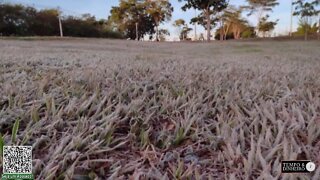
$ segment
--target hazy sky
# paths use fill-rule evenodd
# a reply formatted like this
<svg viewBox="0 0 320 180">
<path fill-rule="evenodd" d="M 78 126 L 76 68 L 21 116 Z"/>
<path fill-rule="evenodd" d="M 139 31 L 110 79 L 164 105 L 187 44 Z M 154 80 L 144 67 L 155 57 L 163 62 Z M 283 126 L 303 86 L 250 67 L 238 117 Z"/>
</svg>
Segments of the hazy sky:
<svg viewBox="0 0 320 180">
<path fill-rule="evenodd" d="M 77 15 L 88 13 L 94 15 L 98 18 L 102 18 L 106 19 L 108 17 L 111 7 L 118 5 L 119 1 L 120 0 L 59 0 L 0 0 L 0 2 L 6 2 L 19 3 L 24 4 L 31 5 L 37 8 L 54 8 L 59 6 L 66 14 Z M 275 31 L 278 34 L 283 34 L 289 32 L 290 26 L 290 18 L 291 0 L 278 0 L 280 4 L 279 6 L 275 7 L 273 13 L 271 13 L 271 20 L 279 19 L 279 21 Z M 171 26 L 172 22 L 177 19 L 182 18 L 189 22 L 190 18 L 194 16 L 195 13 L 194 10 L 184 12 L 180 9 L 183 3 L 179 3 L 178 0 L 170 0 L 174 7 L 174 11 L 171 22 L 163 23 L 162 27 L 169 29 L 171 35 L 177 37 L 177 30 Z M 230 0 L 230 4 L 238 6 L 246 4 L 244 0 Z M 250 23 L 254 25 L 256 17 L 249 17 Z M 199 33 L 204 31 L 202 27 L 198 26 L 197 28 Z M 297 20 L 295 16 L 294 21 L 294 28 L 296 28 Z"/>
</svg>

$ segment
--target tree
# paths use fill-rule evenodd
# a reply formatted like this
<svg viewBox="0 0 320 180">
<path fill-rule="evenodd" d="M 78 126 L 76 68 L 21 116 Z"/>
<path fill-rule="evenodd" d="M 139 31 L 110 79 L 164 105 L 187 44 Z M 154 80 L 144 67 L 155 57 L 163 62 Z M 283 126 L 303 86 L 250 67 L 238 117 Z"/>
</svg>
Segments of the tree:
<svg viewBox="0 0 320 180">
<path fill-rule="evenodd" d="M 111 12 L 111 16 L 109 16 L 109 22 L 113 27 L 122 32 L 130 39 L 140 39 L 144 37 L 144 36 L 148 34 L 151 36 L 156 32 L 156 40 L 159 41 L 159 26 L 162 22 L 170 20 L 173 10 L 171 3 L 167 0 L 120 0 L 119 6 L 112 7 Z"/>
<path fill-rule="evenodd" d="M 62 21 L 64 28 L 64 34 L 67 36 L 71 36 L 90 37 L 96 37 L 96 36 L 100 37 L 101 35 L 101 26 L 98 21 L 96 21 L 95 17 L 90 15 L 91 14 L 83 14 L 81 18 L 71 17 L 69 17 L 65 19 Z"/>
<path fill-rule="evenodd" d="M 119 6 L 114 7 L 110 10 L 111 14 L 108 19 L 109 23 L 111 26 L 119 31 L 124 33 L 127 38 L 134 39 L 141 39 L 147 34 L 151 35 L 155 33 L 155 28 L 156 24 L 153 17 L 148 14 L 146 10 L 145 2 L 141 0 L 121 0 Z M 136 22 L 138 25 L 138 33 L 136 31 Z M 138 37 L 136 37 L 137 35 L 138 34 Z"/>
<path fill-rule="evenodd" d="M 318 15 L 320 12 L 320 11 L 316 9 L 316 5 L 317 7 L 320 3 L 319 0 L 315 0 L 311 2 L 306 0 L 295 0 L 293 3 L 294 7 L 295 5 L 295 10 L 293 14 L 295 16 L 299 16 L 300 20 L 300 21 L 303 25 L 304 29 L 305 39 L 306 41 L 308 39 L 308 35 L 309 27 L 310 27 L 312 23 L 312 19 L 311 18 Z"/>
<path fill-rule="evenodd" d="M 263 18 L 267 16 L 266 12 L 268 12 L 272 11 L 275 6 L 279 5 L 280 4 L 276 1 L 278 0 L 245 0 L 248 2 L 248 6 L 244 6 L 245 9 L 249 10 L 249 12 L 248 16 L 250 16 L 254 14 L 257 15 L 257 29 L 259 33 L 259 24 L 263 19 Z M 271 24 L 271 21 L 270 22 Z"/>
<path fill-rule="evenodd" d="M 232 31 L 234 39 L 239 39 L 242 31 L 247 28 L 247 21 L 241 17 L 242 12 L 242 8 L 237 8 L 233 6 L 229 6 L 228 8 L 224 10 L 221 18 L 222 22 L 222 24 L 220 28 L 219 27 L 220 33 L 220 39 L 225 40 L 227 39 L 227 34 L 228 36 L 229 31 Z"/>
<path fill-rule="evenodd" d="M 188 27 L 188 26 L 183 19 L 179 19 L 177 20 L 173 23 L 173 27 L 174 26 L 179 28 L 179 34 L 180 34 L 179 36 L 180 40 L 186 40 L 188 37 L 188 33 L 193 29 Z"/>
<path fill-rule="evenodd" d="M 250 26 L 247 20 L 242 17 L 243 8 L 238 8 L 234 6 L 228 6 L 223 12 L 220 19 L 220 26 L 217 30 L 215 35 L 215 39 L 225 40 L 230 39 L 250 38 L 255 37 L 254 28 Z"/>
<path fill-rule="evenodd" d="M 196 9 L 202 11 L 199 16 L 197 20 L 199 21 L 197 22 L 206 22 L 207 37 L 207 41 L 210 41 L 211 35 L 211 29 L 212 23 L 211 18 L 212 14 L 214 14 L 220 12 L 228 6 L 228 4 L 227 0 L 179 0 L 179 2 L 183 1 L 186 3 L 185 4 L 182 8 L 182 10 L 186 11 L 188 9 L 192 9 L 190 8 Z"/>
<path fill-rule="evenodd" d="M 31 28 L 34 34 L 41 36 L 58 36 L 59 34 L 59 21 L 58 17 L 59 15 L 59 11 L 55 9 L 44 9 L 35 14 L 35 18 L 31 26 Z"/>
<path fill-rule="evenodd" d="M 262 18 L 258 25 L 258 31 L 263 33 L 263 37 L 265 37 L 267 32 L 269 32 L 273 30 L 274 30 L 275 27 L 278 21 L 278 20 L 274 22 L 272 21 L 268 21 L 269 16 L 267 14 L 266 16 Z"/>
<path fill-rule="evenodd" d="M 146 9 L 147 9 L 146 11 L 153 19 L 155 23 L 156 27 L 156 41 L 159 41 L 159 26 L 161 22 L 168 21 L 171 19 L 173 8 L 171 4 L 168 0 L 146 0 L 145 3 Z"/>
<path fill-rule="evenodd" d="M 300 20 L 298 24 L 298 27 L 296 32 L 294 32 L 294 35 L 302 36 L 300 35 L 304 36 L 306 32 L 305 31 L 307 28 L 308 30 L 308 34 L 316 34 L 318 30 L 319 26 L 318 28 L 317 23 L 315 23 L 312 25 L 305 23 Z M 309 27 L 306 27 L 307 26 Z"/>
<path fill-rule="evenodd" d="M 256 37 L 255 36 L 255 34 L 254 27 L 251 27 L 246 20 L 241 17 L 241 9 L 233 8 L 235 7 L 231 7 L 227 9 L 226 9 L 223 15 L 224 19 L 224 23 L 222 27 L 218 28 L 215 35 L 215 39 L 222 39 L 226 40 L 231 39 L 250 38 Z"/>
<path fill-rule="evenodd" d="M 21 5 L 0 4 L 0 31 L 3 35 L 7 36 L 14 35 L 27 36 L 32 34 L 30 30 L 30 26 L 31 20 L 34 15 L 36 11 L 34 8 L 27 8 Z"/>
<path fill-rule="evenodd" d="M 249 13 L 249 15 L 256 14 L 261 18 L 264 16 L 263 12 L 272 11 L 273 7 L 274 7 L 280 4 L 276 1 L 278 0 L 246 0 L 248 3 L 249 5 L 245 7 L 250 10 Z"/>
<path fill-rule="evenodd" d="M 180 35 L 180 39 L 185 40 L 190 40 L 190 38 L 188 36 L 189 32 L 193 30 L 193 29 L 188 27 L 188 25 L 187 25 L 185 26 L 184 26 Z"/>
<path fill-rule="evenodd" d="M 220 12 L 217 17 L 218 23 L 219 21 L 220 29 L 219 27 L 220 33 L 220 41 L 224 41 L 222 40 L 226 39 L 226 35 L 227 33 L 225 31 L 224 25 L 226 21 L 225 13 L 224 12 Z"/>
<path fill-rule="evenodd" d="M 191 24 L 196 24 L 201 25 L 205 30 L 209 30 L 208 29 L 207 27 L 208 27 L 205 16 L 203 12 L 201 12 L 198 16 L 191 18 L 190 23 Z M 210 29 L 213 29 L 217 24 L 218 20 L 219 20 L 217 16 L 215 16 L 210 18 Z"/>
<path fill-rule="evenodd" d="M 232 11 L 229 15 L 229 23 L 231 24 L 231 28 L 230 28 L 232 31 L 235 39 L 240 39 L 242 33 L 247 30 L 249 29 L 250 30 L 250 27 L 247 21 L 248 20 L 243 19 L 241 16 L 242 11 L 239 8 L 238 10 L 236 9 L 232 14 Z M 251 31 L 247 31 L 250 32 L 252 32 Z"/>
<path fill-rule="evenodd" d="M 159 32 L 159 41 L 166 41 L 166 36 L 170 36 L 170 32 L 166 29 L 160 29 Z"/>
<path fill-rule="evenodd" d="M 184 26 L 185 24 L 185 20 L 181 19 L 178 19 L 174 21 L 173 26 L 178 27 L 179 28 Z"/>
<path fill-rule="evenodd" d="M 19 5 L 5 4 L 0 4 L 0 31 L 1 35 L 8 36 L 55 36 L 59 35 L 59 22 L 58 17 L 60 13 L 58 9 L 52 9 L 36 10 L 35 8 L 26 6 Z M 112 30 L 105 20 L 101 20 L 97 21 L 95 17 L 88 14 L 86 14 L 81 17 L 76 17 L 70 16 L 66 17 L 62 17 L 62 22 L 64 30 L 65 35 L 69 36 L 84 37 L 95 37 L 118 38 L 122 38 L 122 34 L 118 32 Z"/>
<path fill-rule="evenodd" d="M 185 20 L 181 19 L 178 19 L 174 21 L 173 26 L 178 28 L 179 32 L 179 36 L 180 40 L 184 40 L 183 29 L 184 26 L 186 25 Z"/>
</svg>

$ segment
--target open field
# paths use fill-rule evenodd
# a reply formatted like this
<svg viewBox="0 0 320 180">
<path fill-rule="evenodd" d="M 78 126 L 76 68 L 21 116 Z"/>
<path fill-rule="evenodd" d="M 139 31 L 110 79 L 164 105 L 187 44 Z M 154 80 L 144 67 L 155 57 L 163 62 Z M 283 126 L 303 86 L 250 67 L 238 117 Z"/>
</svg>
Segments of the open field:
<svg viewBox="0 0 320 180">
<path fill-rule="evenodd" d="M 37 179 L 189 179 L 292 179 L 299 176 L 303 179 L 320 179 L 320 42 L 277 42 L 273 41 L 263 42 L 185 43 L 157 43 L 88 39 L 69 39 L 71 40 L 30 41 L 0 40 L 0 131 L 6 145 L 33 145 L 33 171 Z M 297 160 L 311 160 L 316 163 L 317 170 L 309 174 L 281 174 L 280 164 L 282 160 Z M 19 129 L 15 132 L 14 123 Z"/>
</svg>

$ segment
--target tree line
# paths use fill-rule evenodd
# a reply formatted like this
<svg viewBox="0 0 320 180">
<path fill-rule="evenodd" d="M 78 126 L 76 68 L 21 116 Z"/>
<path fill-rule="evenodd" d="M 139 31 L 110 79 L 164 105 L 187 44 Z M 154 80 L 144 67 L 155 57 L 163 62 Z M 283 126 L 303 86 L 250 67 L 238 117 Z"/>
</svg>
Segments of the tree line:
<svg viewBox="0 0 320 180">
<path fill-rule="evenodd" d="M 278 0 L 247 0 L 245 5 L 238 7 L 233 6 L 229 4 L 229 0 L 177 0 L 183 3 L 182 10 L 194 9 L 201 12 L 195 17 L 188 23 L 194 25 L 202 25 L 206 31 L 206 38 L 209 42 L 212 37 L 212 29 L 216 28 L 215 38 L 222 40 L 231 39 L 250 38 L 258 36 L 263 37 L 270 36 L 270 34 L 275 28 L 280 19 L 270 20 L 270 15 L 275 7 L 279 5 Z M 159 24 L 163 23 L 171 19 L 173 10 L 171 3 L 167 0 L 120 0 L 119 6 L 112 7 L 108 20 L 111 26 L 115 29 L 123 33 L 127 38 L 134 39 L 140 39 L 148 34 L 151 40 L 156 33 L 155 40 L 159 41 L 159 36 L 163 35 L 158 30 Z M 319 5 L 320 0 L 293 0 L 294 11 L 291 15 L 298 16 L 300 21 L 298 30 L 295 34 L 300 35 L 302 32 L 306 36 L 310 33 L 316 33 L 320 27 L 317 23 L 312 24 L 311 19 L 317 16 L 320 12 L 317 8 Z M 173 26 L 178 28 L 180 32 L 180 40 L 188 39 L 188 34 L 192 30 L 184 19 L 178 19 L 174 21 Z M 246 12 L 248 16 L 253 16 L 257 18 L 257 25 L 250 25 L 247 19 L 241 16 Z M 203 34 L 199 37 L 204 39 Z"/>
<path fill-rule="evenodd" d="M 179 36 L 180 40 L 189 40 L 189 34 L 193 29 L 188 25 L 201 25 L 206 31 L 206 38 L 209 42 L 213 37 L 219 40 L 238 39 L 270 36 L 278 23 L 279 19 L 269 19 L 274 8 L 279 5 L 278 0 L 246 0 L 246 4 L 236 7 L 229 4 L 229 0 L 176 0 L 182 3 L 182 11 L 193 10 L 200 12 L 188 22 L 183 19 L 176 19 L 172 25 L 179 31 Z M 160 28 L 162 24 L 171 20 L 174 9 L 169 0 L 119 0 L 119 4 L 111 8 L 110 15 L 107 20 L 98 20 L 93 16 L 89 14 L 85 14 L 80 17 L 70 16 L 63 16 L 61 19 L 63 26 L 63 34 L 67 36 L 88 37 L 121 38 L 126 38 L 138 40 L 148 37 L 150 40 L 163 41 L 170 33 L 168 29 Z M 15 35 L 20 36 L 59 36 L 59 19 L 61 12 L 56 9 L 51 9 L 37 10 L 32 7 L 27 7 L 20 5 L 0 4 L 0 35 L 9 36 Z M 314 34 L 320 31 L 320 22 L 314 21 L 316 17 L 320 14 L 319 8 L 320 0 L 292 0 L 292 15 L 299 17 L 299 26 L 297 30 L 293 35 L 304 35 L 307 40 L 308 34 Z M 257 24 L 251 25 L 245 16 L 252 16 L 256 18 Z M 205 39 L 202 33 L 198 39 Z M 212 34 L 213 29 L 217 30 Z"/>
<path fill-rule="evenodd" d="M 38 10 L 34 8 L 21 5 L 4 4 L 0 4 L 0 35 L 5 36 L 60 36 L 59 23 L 59 17 L 62 13 L 57 9 L 50 9 Z M 89 14 L 85 14 L 80 17 L 71 16 L 67 16 L 61 17 L 61 22 L 63 26 L 63 33 L 65 36 L 78 37 L 92 37 L 115 38 L 122 38 L 124 37 L 122 33 L 112 30 L 108 24 L 107 20 L 98 20 L 93 16 Z"/>
</svg>

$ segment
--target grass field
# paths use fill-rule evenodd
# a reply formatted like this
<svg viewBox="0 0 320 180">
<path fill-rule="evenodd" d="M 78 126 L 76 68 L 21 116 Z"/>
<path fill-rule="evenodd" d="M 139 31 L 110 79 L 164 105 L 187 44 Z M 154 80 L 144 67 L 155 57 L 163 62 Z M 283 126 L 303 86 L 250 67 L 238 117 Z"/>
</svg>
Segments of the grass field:
<svg viewBox="0 0 320 180">
<path fill-rule="evenodd" d="M 32 41 L 0 40 L 0 130 L 5 145 L 33 145 L 33 172 L 37 179 L 196 179 L 293 179 L 299 177 L 303 179 L 320 179 L 320 42 L 285 41 L 204 43 L 161 43 L 86 39 L 71 39 L 63 41 L 53 40 Z M 281 174 L 280 164 L 282 160 L 311 160 L 316 163 L 317 170 L 309 174 Z"/>
</svg>

